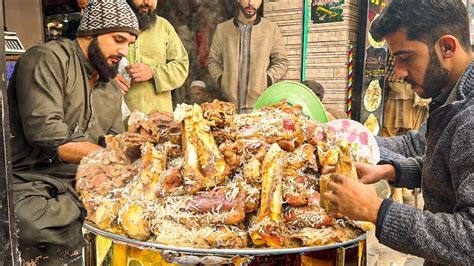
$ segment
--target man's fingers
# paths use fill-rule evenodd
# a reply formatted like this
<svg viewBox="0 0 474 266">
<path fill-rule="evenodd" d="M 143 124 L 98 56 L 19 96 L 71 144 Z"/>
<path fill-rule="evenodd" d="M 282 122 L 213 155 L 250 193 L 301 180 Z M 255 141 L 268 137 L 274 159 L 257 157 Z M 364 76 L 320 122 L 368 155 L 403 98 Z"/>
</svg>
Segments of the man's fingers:
<svg viewBox="0 0 474 266">
<path fill-rule="evenodd" d="M 330 215 L 334 215 L 339 212 L 339 203 L 338 205 L 339 198 L 334 193 L 330 192 L 326 192 L 325 194 L 324 192 L 324 197 L 328 202 L 329 213 Z"/>
<path fill-rule="evenodd" d="M 331 181 L 330 180 L 327 184 L 327 189 L 334 194 L 337 194 L 339 190 L 339 184 L 335 182 Z"/>
<path fill-rule="evenodd" d="M 361 163 L 355 163 L 355 165 L 356 171 L 359 177 L 363 176 L 364 175 L 366 171 L 365 170 L 365 165 Z"/>
<path fill-rule="evenodd" d="M 364 184 L 371 184 L 373 183 L 371 178 L 367 176 L 365 176 L 361 178 L 360 177 L 359 182 L 360 182 Z"/>
<path fill-rule="evenodd" d="M 133 68 L 126 71 L 131 75 L 136 74 L 141 72 L 140 68 Z"/>
<path fill-rule="evenodd" d="M 334 216 L 339 212 L 338 208 L 338 204 L 336 202 L 330 201 L 328 204 L 328 205 L 330 212 L 331 215 Z"/>
<path fill-rule="evenodd" d="M 120 86 L 122 87 L 122 86 L 127 88 L 127 90 L 131 87 L 130 83 L 122 76 L 118 74 L 116 77 L 117 80 Z"/>
<path fill-rule="evenodd" d="M 119 84 L 120 90 L 122 95 L 124 95 L 128 92 L 128 88 L 124 85 L 120 83 Z"/>
<path fill-rule="evenodd" d="M 330 175 L 331 181 L 332 181 L 336 183 L 343 183 L 344 179 L 344 177 L 342 175 L 338 174 L 332 174 Z"/>
<path fill-rule="evenodd" d="M 323 193 L 322 197 L 326 200 L 330 202 L 335 200 L 336 198 L 336 197 L 333 192 L 334 191 L 328 191 L 324 193 Z"/>
<path fill-rule="evenodd" d="M 321 174 L 324 175 L 328 174 L 333 173 L 335 172 L 335 168 L 334 166 L 330 166 L 326 165 L 324 166 L 323 166 L 321 170 Z"/>
<path fill-rule="evenodd" d="M 136 82 L 138 78 L 139 79 L 141 76 L 141 74 L 139 73 L 135 73 L 130 76 L 133 78 Z"/>
<path fill-rule="evenodd" d="M 139 68 L 141 64 L 139 63 L 135 63 L 133 64 L 129 64 L 126 68 L 127 70 Z"/>
</svg>

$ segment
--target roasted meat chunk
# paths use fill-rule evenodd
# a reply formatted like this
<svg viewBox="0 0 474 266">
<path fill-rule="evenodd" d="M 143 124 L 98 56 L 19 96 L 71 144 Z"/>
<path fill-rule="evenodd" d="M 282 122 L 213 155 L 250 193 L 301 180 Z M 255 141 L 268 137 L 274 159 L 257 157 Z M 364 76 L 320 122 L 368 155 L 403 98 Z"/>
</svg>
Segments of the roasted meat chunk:
<svg viewBox="0 0 474 266">
<path fill-rule="evenodd" d="M 181 126 L 173 118 L 173 113 L 153 111 L 148 114 L 144 114 L 139 112 L 133 112 L 129 119 L 128 132 L 140 134 L 145 139 L 149 142 L 156 144 L 169 142 L 171 144 L 170 155 L 175 156 L 181 155 Z"/>
<path fill-rule="evenodd" d="M 315 206 L 293 207 L 289 207 L 285 208 L 283 217 L 286 225 L 290 228 L 300 228 L 309 227 L 314 228 L 329 227 L 335 225 L 335 219 L 331 217 L 319 206 Z"/>
<path fill-rule="evenodd" d="M 175 119 L 182 123 L 183 141 L 184 155 L 185 163 L 183 176 L 184 180 L 184 188 L 187 193 L 192 194 L 203 189 L 209 189 L 226 181 L 230 173 L 230 169 L 218 148 L 210 131 L 203 118 L 201 108 L 197 105 L 191 106 L 182 104 L 178 106 L 175 112 Z"/>
<path fill-rule="evenodd" d="M 121 142 L 122 136 L 106 136 L 107 148 L 96 151 L 83 158 L 76 174 L 76 189 L 81 196 L 85 191 L 89 197 L 100 197 L 111 196 L 116 193 L 128 183 L 138 172 L 137 164 L 132 162 L 126 153 L 128 147 L 127 143 Z"/>
<path fill-rule="evenodd" d="M 229 186 L 217 187 L 209 191 L 203 192 L 198 192 L 193 198 L 186 202 L 186 210 L 198 214 L 204 214 L 204 217 L 200 217 L 201 223 L 218 224 L 239 224 L 245 220 L 245 207 L 246 191 L 237 185 L 238 186 Z"/>
<path fill-rule="evenodd" d="M 301 123 L 298 118 L 298 117 L 290 113 L 275 110 L 271 112 L 265 111 L 259 111 L 249 114 L 236 115 L 233 124 L 237 139 L 251 139 L 260 140 L 269 144 L 278 143 L 281 148 L 287 151 L 292 151 L 302 144 L 304 140 L 304 134 Z"/>
<path fill-rule="evenodd" d="M 216 99 L 211 102 L 200 104 L 203 111 L 203 117 L 209 121 L 210 126 L 218 128 L 222 128 L 231 125 L 232 121 L 232 118 L 235 114 L 236 110 L 234 104 L 227 102 L 223 102 Z"/>
<path fill-rule="evenodd" d="M 296 242 L 296 246 L 318 246 L 327 245 L 344 242 L 352 239 L 356 237 L 360 234 L 359 230 L 352 227 L 347 227 L 336 225 L 335 226 L 323 228 L 312 228 L 308 227 L 298 230 L 291 232 L 289 236 L 289 241 Z"/>
<path fill-rule="evenodd" d="M 257 220 L 253 226 L 249 229 L 250 235 L 253 243 L 258 246 L 265 244 L 271 247 L 281 247 L 284 243 L 285 235 L 285 227 L 282 218 L 282 174 L 286 164 L 285 157 L 285 153 L 277 144 L 273 144 L 266 154 L 262 164 L 262 169 L 263 175 L 260 208 L 258 212 Z"/>
<path fill-rule="evenodd" d="M 166 149 L 163 145 L 154 146 L 150 143 L 148 143 L 142 148 L 141 169 L 139 174 L 136 178 L 135 182 L 130 183 L 130 186 L 127 187 L 128 197 L 131 201 L 142 200 L 153 201 L 157 199 L 156 193 L 157 187 L 161 185 L 160 175 L 165 171 L 167 162 L 167 154 Z"/>
</svg>

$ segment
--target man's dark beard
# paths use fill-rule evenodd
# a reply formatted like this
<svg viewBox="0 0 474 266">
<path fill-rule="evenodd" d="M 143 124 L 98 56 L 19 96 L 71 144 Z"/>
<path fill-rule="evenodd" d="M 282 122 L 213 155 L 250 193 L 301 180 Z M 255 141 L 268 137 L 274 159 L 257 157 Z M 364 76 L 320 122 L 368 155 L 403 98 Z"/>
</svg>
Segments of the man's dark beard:
<svg viewBox="0 0 474 266">
<path fill-rule="evenodd" d="M 247 19 L 251 18 L 257 14 L 256 10 L 255 9 L 255 13 L 251 14 L 247 13 L 245 9 L 245 7 L 244 7 L 240 4 L 239 3 L 239 8 L 241 12 Z"/>
<path fill-rule="evenodd" d="M 441 66 L 441 64 L 434 49 L 430 51 L 430 57 L 427 68 L 425 73 L 422 84 L 420 84 L 409 78 L 404 78 L 405 82 L 409 83 L 409 84 L 423 88 L 423 94 L 418 96 L 422 98 L 427 99 L 435 97 L 441 94 L 443 89 L 449 81 L 449 71 Z"/>
<path fill-rule="evenodd" d="M 449 80 L 449 71 L 442 67 L 439 59 L 434 49 L 430 53 L 430 60 L 427 67 L 424 77 L 423 82 L 423 95 L 419 96 L 425 99 L 435 97 L 442 93 L 442 89 L 445 87 Z"/>
<path fill-rule="evenodd" d="M 107 59 L 100 48 L 98 42 L 97 37 L 94 37 L 89 46 L 88 51 L 89 59 L 92 65 L 98 70 L 99 76 L 99 81 L 107 82 L 111 79 L 115 78 L 118 72 L 118 62 L 111 65 L 107 64 Z M 116 55 L 115 57 L 120 60 L 121 56 Z"/>
<path fill-rule="evenodd" d="M 144 13 L 140 10 L 140 6 L 138 7 L 134 4 L 132 0 L 127 0 L 127 2 L 134 12 L 137 18 L 139 26 L 140 31 L 144 31 L 150 28 L 155 24 L 156 20 L 157 13 L 157 9 L 151 11 L 151 7 L 147 6 L 150 8 L 148 12 L 149 13 Z"/>
<path fill-rule="evenodd" d="M 449 78 L 449 71 L 445 68 L 442 67 L 438 57 L 433 49 L 430 53 L 430 61 L 426 69 L 425 76 L 423 80 L 423 86 L 424 90 L 422 98 L 428 99 L 429 98 L 435 97 L 441 94 L 441 90 L 448 84 Z"/>
</svg>

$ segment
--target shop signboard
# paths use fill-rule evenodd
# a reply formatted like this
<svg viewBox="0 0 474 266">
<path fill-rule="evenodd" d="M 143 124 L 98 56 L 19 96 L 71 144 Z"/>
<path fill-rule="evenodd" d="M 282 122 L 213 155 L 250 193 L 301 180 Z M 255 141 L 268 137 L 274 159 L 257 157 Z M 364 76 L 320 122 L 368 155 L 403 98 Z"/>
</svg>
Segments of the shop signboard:
<svg viewBox="0 0 474 266">
<path fill-rule="evenodd" d="M 311 7 L 311 19 L 313 23 L 317 24 L 324 23 L 339 22 L 343 21 L 343 5 L 345 4 L 345 0 L 312 0 Z"/>
<path fill-rule="evenodd" d="M 375 18 L 381 14 L 385 6 L 389 4 L 390 0 L 369 0 L 365 1 L 361 1 L 360 19 L 365 21 L 361 27 L 363 30 L 359 32 L 356 55 L 356 67 L 355 72 L 353 101 L 354 103 L 353 107 L 355 111 L 352 119 L 358 120 L 367 127 L 375 135 L 379 134 L 382 127 L 383 117 L 385 78 L 387 64 L 388 50 L 386 43 L 384 41 L 378 42 L 373 39 L 369 32 L 370 27 Z"/>
</svg>

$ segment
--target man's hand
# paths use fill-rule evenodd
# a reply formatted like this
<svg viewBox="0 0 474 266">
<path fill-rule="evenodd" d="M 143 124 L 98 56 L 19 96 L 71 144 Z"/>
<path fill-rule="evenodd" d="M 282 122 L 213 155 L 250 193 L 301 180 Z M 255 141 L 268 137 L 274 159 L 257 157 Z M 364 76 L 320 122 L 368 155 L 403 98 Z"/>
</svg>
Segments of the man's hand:
<svg viewBox="0 0 474 266">
<path fill-rule="evenodd" d="M 116 78 L 115 78 L 119 85 L 121 90 L 121 92 L 124 96 L 127 93 L 131 86 L 130 84 L 122 75 L 118 74 L 117 74 Z"/>
<path fill-rule="evenodd" d="M 140 63 L 134 63 L 136 64 L 131 64 L 126 67 L 126 71 L 127 71 L 134 82 L 140 82 L 147 81 L 153 78 L 153 72 L 150 66 L 146 64 Z"/>
<path fill-rule="evenodd" d="M 99 145 L 88 142 L 69 142 L 58 147 L 57 151 L 60 158 L 63 162 L 79 164 L 83 157 L 88 155 L 89 153 L 103 148 Z"/>
<path fill-rule="evenodd" d="M 377 182 L 383 179 L 386 179 L 393 182 L 395 181 L 395 169 L 392 165 L 388 164 L 382 165 L 375 165 L 363 163 L 356 163 L 355 165 L 360 182 L 367 184 L 372 184 Z"/>
<path fill-rule="evenodd" d="M 351 219 L 359 221 L 368 221 L 376 224 L 377 215 L 382 201 L 377 195 L 373 187 L 348 178 L 346 178 L 338 174 L 332 174 L 327 186 L 329 191 L 323 194 L 323 197 L 328 200 L 330 212 L 335 213 L 339 213 Z"/>
</svg>

